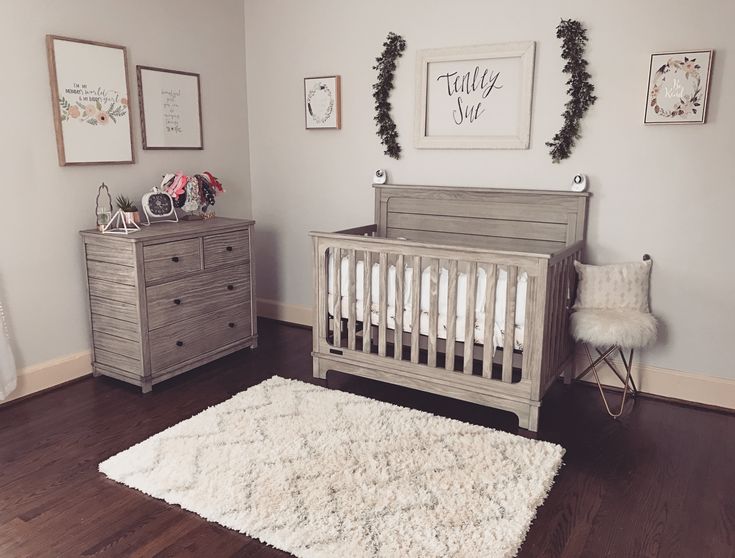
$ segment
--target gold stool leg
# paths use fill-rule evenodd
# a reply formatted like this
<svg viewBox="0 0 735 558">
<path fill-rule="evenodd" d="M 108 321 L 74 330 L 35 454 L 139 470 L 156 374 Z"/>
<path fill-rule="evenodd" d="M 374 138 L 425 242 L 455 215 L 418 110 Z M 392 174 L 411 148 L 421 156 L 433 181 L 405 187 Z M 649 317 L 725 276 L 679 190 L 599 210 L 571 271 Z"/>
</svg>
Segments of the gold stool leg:
<svg viewBox="0 0 735 558">
<path fill-rule="evenodd" d="M 587 355 L 590 361 L 590 368 L 595 377 L 599 392 L 607 412 L 612 417 L 616 419 L 623 414 L 627 396 L 630 391 L 632 397 L 637 391 L 633 381 L 633 387 L 629 386 L 632 380 L 631 374 L 633 353 L 632 349 L 628 360 L 625 359 L 621 348 L 613 346 L 603 353 L 600 353 L 600 357 L 595 361 L 592 356 L 588 346 L 585 342 L 584 347 Z M 604 361 L 608 365 L 624 384 L 622 399 L 619 409 L 615 412 L 612 411 L 603 390 L 602 385 L 597 370 L 597 365 L 600 361 Z M 620 350 L 621 355 L 623 358 L 623 363 L 626 370 L 626 375 L 624 380 L 617 370 L 607 358 L 616 348 Z"/>
</svg>

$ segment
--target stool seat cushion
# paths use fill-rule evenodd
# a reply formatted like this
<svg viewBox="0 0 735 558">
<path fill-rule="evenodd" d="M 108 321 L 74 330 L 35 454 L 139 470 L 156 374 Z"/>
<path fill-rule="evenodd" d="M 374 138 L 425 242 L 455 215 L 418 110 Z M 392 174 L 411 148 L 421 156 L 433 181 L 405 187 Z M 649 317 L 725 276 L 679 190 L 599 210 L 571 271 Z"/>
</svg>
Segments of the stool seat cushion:
<svg viewBox="0 0 735 558">
<path fill-rule="evenodd" d="M 625 309 L 580 309 L 571 314 L 571 334 L 574 339 L 598 347 L 608 347 L 614 345 L 618 345 L 623 348 L 642 348 L 654 342 L 657 334 L 657 320 L 652 314 L 635 310 Z"/>
</svg>

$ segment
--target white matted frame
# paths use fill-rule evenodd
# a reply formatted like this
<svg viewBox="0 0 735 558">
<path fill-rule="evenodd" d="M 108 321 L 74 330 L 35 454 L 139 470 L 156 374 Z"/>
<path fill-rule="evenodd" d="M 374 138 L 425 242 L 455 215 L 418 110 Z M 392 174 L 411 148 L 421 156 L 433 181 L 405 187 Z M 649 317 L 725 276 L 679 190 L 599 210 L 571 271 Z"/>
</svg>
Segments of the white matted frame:
<svg viewBox="0 0 735 558">
<path fill-rule="evenodd" d="M 450 149 L 525 149 L 529 148 L 534 71 L 535 41 L 423 50 L 417 53 L 416 115 L 415 120 L 415 144 L 417 148 Z"/>
</svg>

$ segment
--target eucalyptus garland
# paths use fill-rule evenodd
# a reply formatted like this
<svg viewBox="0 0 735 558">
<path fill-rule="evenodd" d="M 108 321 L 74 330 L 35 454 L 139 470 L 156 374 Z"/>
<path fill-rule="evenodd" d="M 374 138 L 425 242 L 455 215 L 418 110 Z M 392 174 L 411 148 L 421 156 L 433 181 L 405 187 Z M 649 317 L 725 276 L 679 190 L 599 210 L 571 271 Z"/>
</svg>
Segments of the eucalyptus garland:
<svg viewBox="0 0 735 558">
<path fill-rule="evenodd" d="M 378 79 L 373 86 L 373 96 L 375 100 L 375 106 L 376 114 L 374 118 L 378 126 L 377 135 L 381 137 L 381 142 L 385 147 L 385 154 L 395 159 L 399 159 L 401 148 L 397 140 L 398 134 L 395 124 L 390 114 L 391 105 L 389 101 L 390 91 L 394 88 L 393 81 L 397 60 L 402 54 L 406 47 L 406 41 L 400 36 L 390 31 L 383 45 L 384 49 L 380 57 L 376 58 L 377 64 L 372 68 L 378 71 Z"/>
<path fill-rule="evenodd" d="M 596 101 L 597 97 L 593 95 L 594 85 L 589 82 L 590 75 L 586 69 L 588 63 L 583 57 L 585 47 L 587 40 L 586 30 L 578 20 L 562 20 L 557 28 L 556 37 L 563 40 L 561 57 L 566 61 L 563 72 L 571 75 L 567 83 L 568 87 L 567 92 L 570 97 L 563 113 L 564 123 L 561 129 L 547 145 L 551 148 L 550 152 L 553 162 L 557 163 L 569 157 L 577 139 L 581 137 L 579 132 L 581 120 L 587 111 Z"/>
</svg>

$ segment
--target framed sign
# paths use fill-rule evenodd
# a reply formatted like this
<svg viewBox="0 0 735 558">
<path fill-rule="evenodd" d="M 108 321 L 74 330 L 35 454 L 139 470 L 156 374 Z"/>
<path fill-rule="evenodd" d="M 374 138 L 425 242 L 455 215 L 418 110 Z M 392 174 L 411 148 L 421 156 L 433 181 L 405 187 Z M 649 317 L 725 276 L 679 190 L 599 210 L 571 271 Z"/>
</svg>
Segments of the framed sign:
<svg viewBox="0 0 735 558">
<path fill-rule="evenodd" d="M 494 149 L 527 149 L 529 145 L 535 46 L 535 42 L 516 42 L 502 44 L 426 50 L 419 51 L 417 57 L 417 90 L 415 133 L 416 148 Z"/>
<path fill-rule="evenodd" d="M 143 149 L 203 149 L 203 139 L 201 105 L 200 74 L 136 65 L 140 108 Z"/>
<path fill-rule="evenodd" d="M 329 76 L 325 77 L 304 78 L 304 95 L 305 125 L 306 129 L 341 129 L 341 81 L 340 76 Z"/>
<path fill-rule="evenodd" d="M 129 109 L 129 90 L 127 72 L 127 53 L 125 47 L 98 42 L 47 35 L 46 40 L 58 158 L 60 165 L 133 163 L 132 133 Z"/>
<path fill-rule="evenodd" d="M 713 55 L 713 50 L 701 50 L 652 54 L 649 73 L 648 91 L 644 123 L 649 124 L 673 124 L 692 123 L 703 124 L 705 120 L 709 85 Z"/>
</svg>

